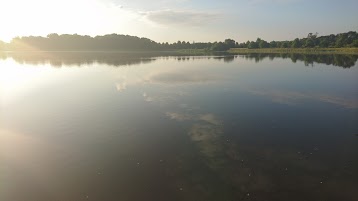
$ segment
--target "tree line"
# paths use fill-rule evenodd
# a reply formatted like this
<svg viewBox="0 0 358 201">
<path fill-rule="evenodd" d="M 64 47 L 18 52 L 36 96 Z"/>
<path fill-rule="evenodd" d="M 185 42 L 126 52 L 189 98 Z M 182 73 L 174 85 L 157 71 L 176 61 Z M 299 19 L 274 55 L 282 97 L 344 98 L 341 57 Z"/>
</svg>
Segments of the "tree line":
<svg viewBox="0 0 358 201">
<path fill-rule="evenodd" d="M 251 49 L 264 48 L 326 48 L 333 47 L 337 48 L 346 47 L 358 47 L 358 33 L 354 31 L 350 31 L 350 32 L 337 34 L 333 34 L 325 36 L 318 36 L 318 34 L 309 33 L 306 38 L 297 38 L 291 41 L 274 41 L 268 42 L 259 38 L 255 41 L 250 41 L 239 43 L 231 39 L 227 39 L 221 42 L 193 42 L 179 41 L 172 43 L 165 42 L 159 43 L 147 38 L 142 38 L 134 36 L 113 34 L 92 37 L 87 35 L 69 34 L 64 34 L 60 35 L 55 33 L 50 34 L 45 37 L 39 36 L 34 36 L 16 37 L 12 39 L 10 43 L 7 43 L 0 41 L 0 50 L 19 51 L 39 50 L 54 51 L 64 51 L 69 50 L 84 51 L 88 50 L 95 51 L 110 51 L 141 50 L 148 51 L 153 50 L 157 51 L 185 49 L 202 49 L 210 51 L 225 51 L 234 48 L 247 48 Z"/>
<path fill-rule="evenodd" d="M 291 41 L 274 41 L 268 42 L 259 38 L 255 41 L 248 41 L 245 43 L 240 43 L 237 48 L 248 48 L 252 49 L 263 48 L 331 48 L 354 47 L 358 47 L 358 33 L 354 31 L 344 33 L 334 34 L 323 36 L 318 36 L 318 33 L 312 34 L 314 33 L 309 33 L 306 38 L 300 38 L 302 39 L 297 38 Z"/>
</svg>

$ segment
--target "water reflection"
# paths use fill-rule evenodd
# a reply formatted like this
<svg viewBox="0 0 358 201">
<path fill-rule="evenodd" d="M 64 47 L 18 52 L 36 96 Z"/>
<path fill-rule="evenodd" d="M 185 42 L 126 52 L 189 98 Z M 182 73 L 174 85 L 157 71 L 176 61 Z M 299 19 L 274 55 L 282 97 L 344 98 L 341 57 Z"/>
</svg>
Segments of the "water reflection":
<svg viewBox="0 0 358 201">
<path fill-rule="evenodd" d="M 144 63 L 148 63 L 155 59 L 150 56 L 154 56 L 157 54 L 149 54 L 151 53 L 143 54 L 122 53 L 110 52 L 9 52 L 7 53 L 2 53 L 2 59 L 10 58 L 14 59 L 17 63 L 23 64 L 40 65 L 49 64 L 54 67 L 71 66 L 77 66 L 90 65 L 94 63 L 105 64 L 116 67 L 123 66 L 139 64 Z"/>
<path fill-rule="evenodd" d="M 260 56 L 252 57 L 246 55 L 184 56 L 106 53 L 66 53 L 56 55 L 51 53 L 28 57 L 6 55 L 3 59 L 10 57 L 21 63 L 33 62 L 34 66 L 20 64 L 10 60 L 3 61 L 3 75 L 8 76 L 11 69 L 16 70 L 12 77 L 19 77 L 18 71 L 29 77 L 25 69 L 45 70 L 50 71 L 43 76 L 49 79 L 45 82 L 39 82 L 27 91 L 19 91 L 20 97 L 0 105 L 0 165 L 1 178 L 5 181 L 0 186 L 0 200 L 8 201 L 17 200 L 193 200 L 333 200 L 355 200 L 357 181 L 357 160 L 356 119 L 357 109 L 356 82 L 357 68 L 307 68 L 284 62 L 265 60 Z M 55 69 L 48 65 L 41 68 L 35 65 L 52 63 L 58 66 L 90 66 L 82 68 L 67 68 Z M 247 62 L 243 58 L 258 58 L 261 63 Z M 123 66 L 134 65 L 130 68 L 108 68 L 108 66 Z"/>
<path fill-rule="evenodd" d="M 315 63 L 331 65 L 347 68 L 353 67 L 358 59 L 358 55 L 328 54 L 299 54 L 277 53 L 241 53 L 237 55 L 225 53 L 215 53 L 203 55 L 191 55 L 185 56 L 185 53 L 175 52 L 133 52 L 129 53 L 119 52 L 0 52 L 0 59 L 12 58 L 17 62 L 21 64 L 43 65 L 49 63 L 54 67 L 69 66 L 76 66 L 89 65 L 94 63 L 105 64 L 116 67 L 145 63 L 149 63 L 153 61 L 157 58 L 168 59 L 173 58 L 179 62 L 205 59 L 206 60 L 214 59 L 215 60 L 221 60 L 229 64 L 239 57 L 260 62 L 268 57 L 271 60 L 280 58 L 285 59 L 289 59 L 293 62 L 302 61 L 306 66 L 311 65 L 312 67 Z"/>
<path fill-rule="evenodd" d="M 199 71 L 185 72 L 181 72 L 176 71 L 172 72 L 161 72 L 154 74 L 150 75 L 150 77 L 146 80 L 150 83 L 168 84 L 172 85 L 179 84 L 196 84 L 213 82 L 215 81 L 222 80 L 222 77 L 213 74 L 208 72 Z"/>
<path fill-rule="evenodd" d="M 267 137 L 261 136 L 254 132 L 255 129 L 246 130 L 242 124 L 236 123 L 232 125 L 222 120 L 216 115 L 212 113 L 206 113 L 200 112 L 200 109 L 190 109 L 186 104 L 180 112 L 166 112 L 165 114 L 169 119 L 177 121 L 186 127 L 188 136 L 201 154 L 201 159 L 212 172 L 214 174 L 222 180 L 225 181 L 222 185 L 231 190 L 229 194 L 239 200 L 311 200 L 315 197 L 323 198 L 327 200 L 334 200 L 340 198 L 350 200 L 355 196 L 354 191 L 351 185 L 353 180 L 347 178 L 347 175 L 355 175 L 352 171 L 353 163 L 343 159 L 342 164 L 332 165 L 332 161 L 336 161 L 338 158 L 323 159 L 326 151 L 333 147 L 310 146 L 298 149 L 295 145 L 291 147 L 287 144 L 294 145 L 288 140 L 284 146 L 280 148 L 271 145 L 278 139 L 272 139 L 274 132 L 284 134 L 278 129 L 266 131 L 264 127 L 256 129 L 262 133 L 272 133 Z M 256 127 L 264 126 L 264 124 L 257 122 L 251 126 Z M 344 167 L 340 173 L 331 169 L 334 166 L 340 169 Z M 255 139 L 248 142 L 246 138 L 251 135 Z M 306 98 L 306 95 L 299 95 L 293 94 L 299 98 Z M 228 130 L 231 126 L 236 128 L 232 131 Z M 206 174 L 204 169 L 200 174 Z M 217 189 L 210 191 L 221 192 Z M 256 121 L 262 121 L 264 119 L 256 119 Z M 263 142 L 258 138 L 264 138 Z M 291 98 L 292 94 L 286 95 Z M 201 187 L 205 188 L 203 182 Z M 332 175 L 332 171 L 337 173 Z M 341 185 L 341 189 L 336 187 Z"/>
<path fill-rule="evenodd" d="M 279 58 L 287 59 L 291 59 L 294 64 L 298 61 L 303 61 L 306 66 L 312 65 L 310 66 L 312 66 L 316 63 L 320 64 L 324 64 L 337 66 L 345 68 L 349 68 L 354 66 L 358 58 L 358 55 L 333 54 L 298 54 L 290 53 L 292 54 L 286 53 L 250 53 L 246 54 L 240 54 L 241 57 L 252 60 L 255 60 L 255 62 L 259 62 L 263 60 L 264 59 L 268 58 L 272 60 Z"/>
<path fill-rule="evenodd" d="M 268 90 L 267 89 L 263 90 L 254 89 L 252 90 L 248 90 L 248 92 L 253 94 L 256 95 L 265 97 L 269 99 L 274 102 L 284 104 L 291 105 L 295 105 L 305 100 L 311 100 L 320 102 L 324 103 L 328 103 L 347 108 L 358 108 L 358 100 L 357 98 L 353 98 L 341 97 L 330 94 L 305 93 L 301 92 L 293 91 Z"/>
</svg>

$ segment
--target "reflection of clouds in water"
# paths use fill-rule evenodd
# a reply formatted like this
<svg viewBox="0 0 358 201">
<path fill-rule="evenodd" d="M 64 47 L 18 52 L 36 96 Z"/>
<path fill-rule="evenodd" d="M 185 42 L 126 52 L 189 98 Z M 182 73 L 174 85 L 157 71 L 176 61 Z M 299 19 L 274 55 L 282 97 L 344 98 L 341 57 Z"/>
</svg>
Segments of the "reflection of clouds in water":
<svg viewBox="0 0 358 201">
<path fill-rule="evenodd" d="M 270 99 L 274 102 L 279 103 L 291 105 L 297 104 L 297 103 L 300 99 L 304 99 L 306 97 L 302 94 L 297 92 L 285 92 L 273 90 L 271 91 L 261 90 L 263 91 L 255 90 L 250 90 L 249 92 L 255 95 L 265 96 L 266 97 Z"/>
<path fill-rule="evenodd" d="M 196 142 L 198 147 L 200 148 L 201 153 L 202 153 L 207 157 L 213 157 L 217 154 L 223 149 L 219 139 L 222 136 L 223 132 L 222 128 L 216 125 L 210 124 L 196 123 L 192 125 L 192 126 L 188 133 L 192 141 Z"/>
<path fill-rule="evenodd" d="M 324 102 L 339 105 L 348 108 L 358 108 L 358 100 L 351 100 L 335 96 L 331 96 L 323 94 L 318 94 L 314 96 L 314 99 L 317 100 Z"/>
<path fill-rule="evenodd" d="M 177 99 L 177 97 L 186 96 L 190 94 L 182 91 L 161 91 L 161 93 L 159 94 L 152 94 L 150 95 L 146 92 L 145 91 L 142 95 L 144 99 L 144 101 L 149 102 L 154 102 L 164 104 L 162 103 L 166 104 L 170 102 L 175 102 Z"/>
<path fill-rule="evenodd" d="M 160 103 L 164 104 L 162 103 L 167 103 L 173 101 L 175 101 L 175 98 L 173 96 L 167 95 L 148 95 L 145 91 L 142 95 L 144 99 L 144 101 L 149 102 L 155 102 Z"/>
<path fill-rule="evenodd" d="M 114 77 L 115 81 L 115 85 L 116 89 L 118 92 L 122 92 L 127 89 L 128 83 L 128 78 L 126 74 L 128 74 L 128 72 L 124 70 L 122 70 L 119 75 L 115 75 Z"/>
<path fill-rule="evenodd" d="M 215 115 L 211 114 L 201 114 L 203 115 L 199 115 L 199 119 L 206 122 L 210 123 L 214 125 L 221 125 L 221 121 L 217 119 L 217 117 Z"/>
<path fill-rule="evenodd" d="M 203 121 L 203 122 L 218 126 L 222 124 L 220 120 L 213 114 L 209 113 L 205 114 L 201 114 L 195 115 L 179 113 L 171 112 L 167 112 L 166 115 L 167 116 L 171 119 L 179 121 L 191 120 L 196 121 Z"/>
<path fill-rule="evenodd" d="M 116 88 L 117 91 L 121 92 L 127 89 L 127 83 L 125 82 L 121 83 L 117 83 L 115 84 Z"/>
<path fill-rule="evenodd" d="M 220 144 L 220 138 L 223 133 L 222 124 L 220 120 L 213 114 L 209 113 L 205 114 L 196 114 L 198 115 L 171 112 L 167 112 L 166 115 L 168 118 L 178 121 L 192 121 L 194 122 L 190 129 L 189 128 L 188 134 L 191 140 L 196 143 L 199 148 L 201 153 L 210 158 L 216 155 L 222 148 L 222 144 Z"/>
<path fill-rule="evenodd" d="M 245 194 L 249 191 L 260 191 L 270 189 L 272 188 L 272 181 L 261 171 L 253 171 L 252 167 L 243 166 L 243 162 L 239 163 L 232 161 L 242 161 L 241 155 L 238 151 L 238 146 L 234 143 L 228 142 L 224 135 L 223 123 L 218 117 L 211 113 L 201 114 L 193 114 L 183 113 L 167 112 L 166 114 L 169 118 L 180 122 L 185 121 L 193 121 L 188 131 L 188 135 L 202 155 L 207 166 L 221 177 L 229 179 L 237 189 L 239 194 Z"/>
<path fill-rule="evenodd" d="M 152 102 L 153 100 L 154 99 L 150 97 L 146 94 L 148 93 L 143 93 L 143 95 L 141 96 L 143 96 L 145 101 L 148 102 Z"/>
<path fill-rule="evenodd" d="M 298 104 L 299 101 L 306 100 L 312 100 L 317 101 L 334 104 L 337 105 L 348 108 L 358 108 L 358 100 L 352 99 L 343 98 L 341 97 L 324 94 L 309 94 L 305 93 L 288 91 L 268 90 L 249 90 L 249 92 L 255 95 L 258 95 L 266 97 L 277 103 L 287 104 L 291 105 Z"/>
<path fill-rule="evenodd" d="M 192 115 L 186 114 L 177 113 L 171 112 L 167 112 L 166 115 L 167 116 L 171 119 L 179 121 L 191 120 L 193 119 Z"/>
<path fill-rule="evenodd" d="M 218 131 L 217 133 L 217 129 L 213 128 L 213 126 L 209 124 L 194 124 L 189 132 L 189 134 L 192 140 L 195 141 L 201 142 L 202 141 L 212 140 L 212 139 L 217 137 L 221 132 L 222 131 Z"/>
<path fill-rule="evenodd" d="M 168 84 L 191 84 L 206 83 L 216 81 L 220 79 L 221 78 L 216 75 L 207 73 L 201 71 L 199 72 L 162 72 L 155 74 L 152 75 L 146 80 L 151 83 Z"/>
<path fill-rule="evenodd" d="M 161 102 L 164 100 L 158 97 L 145 96 L 144 100 L 147 102 Z"/>
<path fill-rule="evenodd" d="M 180 71 L 176 68 L 169 68 L 165 66 L 161 66 L 157 68 L 143 68 L 139 67 L 139 69 L 123 68 L 113 70 L 110 75 L 114 80 L 114 84 L 118 92 L 122 92 L 130 87 L 135 86 L 147 86 L 156 85 L 155 88 L 159 84 L 165 87 L 170 88 L 180 85 L 188 85 L 186 84 L 196 85 L 212 83 L 223 79 L 223 76 L 200 69 L 191 68 L 185 67 L 181 67 Z M 167 95 L 168 96 L 181 96 L 188 95 L 187 92 L 180 91 L 176 91 L 172 89 L 167 93 L 164 88 L 159 95 L 155 95 L 151 94 L 151 96 L 145 96 L 145 100 L 148 102 L 153 102 L 159 100 L 168 99 Z"/>
</svg>

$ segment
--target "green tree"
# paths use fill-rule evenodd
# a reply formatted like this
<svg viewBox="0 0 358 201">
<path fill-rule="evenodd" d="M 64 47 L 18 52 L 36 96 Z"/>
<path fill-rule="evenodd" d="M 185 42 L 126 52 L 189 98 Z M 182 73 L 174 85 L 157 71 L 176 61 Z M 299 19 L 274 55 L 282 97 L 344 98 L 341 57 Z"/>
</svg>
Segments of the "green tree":
<svg viewBox="0 0 358 201">
<path fill-rule="evenodd" d="M 229 46 L 228 47 L 225 43 L 221 42 L 216 43 L 218 42 L 214 43 L 211 48 L 212 51 L 226 51 L 230 49 Z"/>
<path fill-rule="evenodd" d="M 339 36 L 338 37 L 336 41 L 335 46 L 336 47 L 338 47 L 339 48 L 344 46 L 344 39 L 342 35 L 341 35 Z"/>
<path fill-rule="evenodd" d="M 322 38 L 321 40 L 320 38 L 319 47 L 325 48 L 329 46 L 329 43 L 327 39 L 326 38 Z"/>
<path fill-rule="evenodd" d="M 268 48 L 270 46 L 269 43 L 264 40 L 261 40 L 259 43 L 259 48 Z"/>
<path fill-rule="evenodd" d="M 289 46 L 287 41 L 283 41 L 282 43 L 281 41 L 281 46 L 279 47 L 284 48 L 288 48 Z"/>
<path fill-rule="evenodd" d="M 236 45 L 235 40 L 230 39 L 226 39 L 224 42 L 226 46 L 228 46 L 230 48 L 234 48 Z"/>
<path fill-rule="evenodd" d="M 297 37 L 292 43 L 291 47 L 294 48 L 300 48 L 301 46 L 301 45 L 300 41 Z"/>
<path fill-rule="evenodd" d="M 270 45 L 270 48 L 274 48 L 278 47 L 278 45 L 276 41 L 271 41 L 269 45 Z"/>
<path fill-rule="evenodd" d="M 315 46 L 314 43 L 313 39 L 309 38 L 306 40 L 306 42 L 304 46 L 310 48 L 314 47 Z"/>
<path fill-rule="evenodd" d="M 353 47 L 358 47 L 358 39 L 355 39 L 352 44 Z"/>
<path fill-rule="evenodd" d="M 47 35 L 47 37 L 34 36 L 16 37 L 9 43 L 0 42 L 0 49 L 13 50 L 157 50 L 180 49 L 188 49 L 192 48 L 213 50 L 218 51 L 224 51 L 234 47 L 247 48 L 265 48 L 269 47 L 274 48 L 283 48 L 294 47 L 292 48 L 305 47 L 357 47 L 358 33 L 354 31 L 317 37 L 317 33 L 309 33 L 306 38 L 299 39 L 297 38 L 292 41 L 274 41 L 268 42 L 259 38 L 255 41 L 249 41 L 239 44 L 231 39 L 227 39 L 223 42 L 209 43 L 211 42 L 197 43 L 191 43 L 183 41 L 179 41 L 171 44 L 167 43 L 158 43 L 147 38 L 141 38 L 134 36 L 114 34 L 93 37 L 84 35 L 72 34 L 64 34 L 60 35 L 55 33 Z"/>
<path fill-rule="evenodd" d="M 252 41 L 251 41 L 248 46 L 249 49 L 255 49 L 259 47 L 259 46 L 256 42 Z"/>
</svg>

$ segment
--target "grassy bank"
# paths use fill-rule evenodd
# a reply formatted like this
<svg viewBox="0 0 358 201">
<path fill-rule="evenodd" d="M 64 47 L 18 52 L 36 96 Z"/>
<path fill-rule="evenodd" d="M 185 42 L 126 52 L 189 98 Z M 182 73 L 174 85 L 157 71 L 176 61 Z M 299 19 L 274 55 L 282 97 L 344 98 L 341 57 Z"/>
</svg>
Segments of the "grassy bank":
<svg viewBox="0 0 358 201">
<path fill-rule="evenodd" d="M 269 48 L 257 49 L 237 48 L 233 48 L 227 51 L 230 53 L 289 53 L 310 54 L 353 54 L 358 55 L 358 48 Z"/>
</svg>

